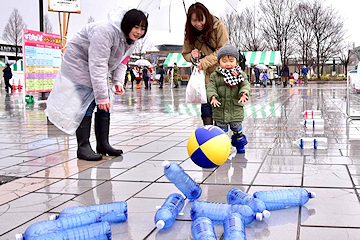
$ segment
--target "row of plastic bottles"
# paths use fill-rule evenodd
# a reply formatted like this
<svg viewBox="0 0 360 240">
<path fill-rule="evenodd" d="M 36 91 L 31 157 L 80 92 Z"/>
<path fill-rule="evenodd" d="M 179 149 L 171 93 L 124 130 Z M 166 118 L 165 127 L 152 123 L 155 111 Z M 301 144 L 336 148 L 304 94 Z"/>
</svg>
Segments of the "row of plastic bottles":
<svg viewBox="0 0 360 240">
<path fill-rule="evenodd" d="M 111 239 L 111 231 L 109 223 L 115 223 L 122 222 L 127 220 L 127 202 L 113 202 L 115 203 L 102 204 L 90 206 L 82 206 L 66 208 L 58 215 L 51 216 L 49 221 L 43 221 L 35 223 L 28 227 L 26 231 L 23 233 L 16 234 L 15 239 L 18 240 L 45 239 L 59 240 L 68 239 L 75 239 L 79 240 L 86 239 Z"/>
<path fill-rule="evenodd" d="M 322 114 L 321 110 L 306 110 L 302 113 L 305 120 L 306 119 L 317 119 L 322 118 Z"/>
</svg>

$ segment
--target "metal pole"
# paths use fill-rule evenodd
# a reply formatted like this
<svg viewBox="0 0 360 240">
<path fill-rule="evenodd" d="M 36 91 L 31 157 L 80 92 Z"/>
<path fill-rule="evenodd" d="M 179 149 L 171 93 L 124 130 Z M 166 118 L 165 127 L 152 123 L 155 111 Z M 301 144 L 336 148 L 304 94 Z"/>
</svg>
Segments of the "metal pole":
<svg viewBox="0 0 360 240">
<path fill-rule="evenodd" d="M 347 117 L 350 117 L 350 101 L 349 86 L 349 75 L 347 75 L 346 96 L 346 111 Z"/>
<path fill-rule="evenodd" d="M 39 18 L 40 22 L 39 20 L 40 26 L 40 30 L 42 33 L 44 28 L 43 19 L 43 0 L 39 0 Z"/>
</svg>

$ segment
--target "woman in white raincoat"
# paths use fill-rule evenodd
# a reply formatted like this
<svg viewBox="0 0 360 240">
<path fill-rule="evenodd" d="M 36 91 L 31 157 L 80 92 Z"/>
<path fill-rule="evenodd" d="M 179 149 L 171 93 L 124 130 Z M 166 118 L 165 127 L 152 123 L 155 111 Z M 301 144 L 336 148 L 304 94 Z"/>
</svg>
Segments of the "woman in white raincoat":
<svg viewBox="0 0 360 240">
<path fill-rule="evenodd" d="M 103 155 L 118 156 L 122 154 L 122 150 L 118 150 L 111 147 L 108 142 L 111 104 L 111 89 L 108 78 L 110 72 L 112 76 L 112 83 L 115 87 L 115 94 L 123 95 L 124 91 L 123 84 L 126 72 L 126 64 L 135 47 L 135 42 L 146 35 L 148 24 L 147 19 L 142 11 L 134 9 L 126 11 L 117 6 L 108 14 L 108 21 L 89 23 L 67 43 L 65 53 L 53 89 L 48 98 L 45 112 L 51 122 L 60 129 L 69 134 L 76 134 L 78 144 L 77 157 L 81 159 L 94 161 L 101 160 Z M 92 150 L 89 141 L 92 115 L 96 105 L 98 110 L 95 114 L 95 133 L 97 142 L 96 153 Z"/>
</svg>

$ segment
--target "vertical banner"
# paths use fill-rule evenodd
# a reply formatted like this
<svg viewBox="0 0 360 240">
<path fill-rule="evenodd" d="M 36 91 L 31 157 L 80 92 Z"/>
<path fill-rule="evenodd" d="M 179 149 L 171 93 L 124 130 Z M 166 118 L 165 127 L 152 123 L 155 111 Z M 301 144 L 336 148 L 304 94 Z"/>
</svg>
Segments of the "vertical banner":
<svg viewBox="0 0 360 240">
<path fill-rule="evenodd" d="M 25 80 L 25 90 L 27 93 L 36 92 L 49 92 L 52 90 L 61 61 L 61 42 L 60 35 L 24 29 L 23 34 L 23 58 L 25 62 L 24 72 Z"/>
</svg>

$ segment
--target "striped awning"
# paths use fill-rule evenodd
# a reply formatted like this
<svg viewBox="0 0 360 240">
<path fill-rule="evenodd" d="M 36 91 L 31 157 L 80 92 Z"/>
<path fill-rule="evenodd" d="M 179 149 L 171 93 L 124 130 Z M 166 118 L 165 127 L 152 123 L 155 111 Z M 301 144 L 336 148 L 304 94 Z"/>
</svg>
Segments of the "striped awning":
<svg viewBox="0 0 360 240">
<path fill-rule="evenodd" d="M 164 66 L 167 67 L 173 67 L 174 65 L 174 63 L 176 63 L 178 67 L 191 67 L 192 65 L 192 64 L 186 61 L 183 57 L 181 53 L 169 53 L 164 63 Z"/>
<path fill-rule="evenodd" d="M 252 51 L 248 52 L 243 52 L 246 58 L 246 64 L 248 65 L 255 66 L 259 64 L 262 64 L 272 66 L 282 66 L 281 57 L 280 51 L 256 51 L 250 52 Z"/>
<path fill-rule="evenodd" d="M 6 63 L 0 60 L 0 66 L 6 66 Z"/>
<path fill-rule="evenodd" d="M 23 60 L 18 60 L 17 62 L 11 65 L 12 72 L 13 71 L 24 71 L 24 65 Z"/>
</svg>

